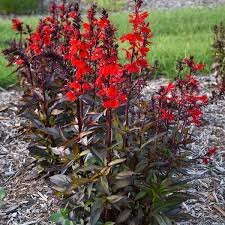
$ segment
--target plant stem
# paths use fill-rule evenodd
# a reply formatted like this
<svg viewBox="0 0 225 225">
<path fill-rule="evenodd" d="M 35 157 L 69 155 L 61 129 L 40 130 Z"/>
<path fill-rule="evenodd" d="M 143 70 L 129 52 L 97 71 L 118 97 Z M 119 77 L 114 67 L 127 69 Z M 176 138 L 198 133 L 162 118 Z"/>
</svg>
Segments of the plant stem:
<svg viewBox="0 0 225 225">
<path fill-rule="evenodd" d="M 82 121 L 81 108 L 81 104 L 79 98 L 77 101 L 77 113 L 78 127 L 79 133 L 81 133 L 82 129 Z"/>
<path fill-rule="evenodd" d="M 79 136 L 82 131 L 82 117 L 81 108 L 83 111 L 83 106 L 80 101 L 80 99 L 78 99 L 77 102 L 77 116 L 78 124 Z M 80 165 L 84 165 L 84 162 L 82 156 L 80 159 Z M 79 152 L 81 152 L 81 151 L 79 147 Z"/>
<path fill-rule="evenodd" d="M 107 157 L 109 162 L 113 161 L 112 160 L 111 152 L 110 151 L 112 150 L 110 150 L 112 139 L 112 111 L 113 110 L 109 109 L 107 111 L 107 124 L 108 128 L 107 135 L 108 133 L 107 142 L 107 146 L 109 150 L 108 151 L 108 155 Z"/>
</svg>

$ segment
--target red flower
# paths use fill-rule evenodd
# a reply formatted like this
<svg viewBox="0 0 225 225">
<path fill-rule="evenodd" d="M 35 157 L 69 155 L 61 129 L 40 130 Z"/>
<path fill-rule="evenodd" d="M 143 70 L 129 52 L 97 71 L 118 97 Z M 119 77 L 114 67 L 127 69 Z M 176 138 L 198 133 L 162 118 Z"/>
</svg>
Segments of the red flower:
<svg viewBox="0 0 225 225">
<path fill-rule="evenodd" d="M 120 68 L 118 64 L 110 64 L 108 65 L 102 66 L 99 71 L 99 75 L 107 77 L 111 75 L 115 75 L 120 73 L 121 72 Z"/>
<path fill-rule="evenodd" d="M 92 87 L 89 83 L 85 83 L 82 85 L 82 89 L 85 91 L 88 91 L 92 89 Z"/>
<path fill-rule="evenodd" d="M 200 71 L 204 69 L 205 65 L 206 64 L 196 64 L 198 63 L 194 62 L 193 57 L 188 58 L 190 59 L 186 58 L 184 58 L 183 61 L 187 66 L 191 68 L 193 72 Z"/>
<path fill-rule="evenodd" d="M 110 23 L 108 19 L 104 17 L 100 19 L 97 23 L 98 24 L 100 28 L 104 28 L 108 26 Z"/>
<path fill-rule="evenodd" d="M 146 59 L 138 59 L 140 60 L 136 60 L 137 64 L 141 67 L 144 68 L 149 66 L 149 65 Z"/>
<path fill-rule="evenodd" d="M 162 119 L 167 121 L 170 122 L 174 121 L 175 117 L 171 111 L 163 109 L 164 108 L 160 108 L 161 116 Z"/>
<path fill-rule="evenodd" d="M 167 86 L 165 88 L 165 93 L 167 93 L 175 89 L 176 87 L 176 86 L 173 82 L 169 82 Z"/>
<path fill-rule="evenodd" d="M 149 48 L 147 47 L 142 47 L 141 46 L 140 51 L 142 55 L 142 56 L 146 56 L 149 51 Z"/>
<path fill-rule="evenodd" d="M 193 62 L 192 61 L 191 59 L 185 58 L 184 57 L 183 61 L 188 67 L 192 67 Z"/>
<path fill-rule="evenodd" d="M 66 96 L 69 101 L 75 101 L 77 98 L 75 94 L 73 93 L 75 92 L 70 91 L 66 93 Z"/>
<path fill-rule="evenodd" d="M 109 109 L 114 109 L 119 107 L 120 106 L 120 102 L 118 100 L 114 99 L 115 100 L 108 100 L 103 102 L 103 104 L 104 108 Z"/>
<path fill-rule="evenodd" d="M 133 62 L 133 63 L 125 65 L 125 69 L 130 73 L 139 73 L 140 72 L 140 68 L 137 64 L 137 62 Z"/>
<path fill-rule="evenodd" d="M 137 41 L 141 41 L 139 42 L 143 41 L 143 37 L 138 34 L 132 33 L 128 33 L 130 34 L 127 34 L 121 37 L 120 39 L 122 43 L 126 41 L 131 42 L 129 43 L 133 44 Z"/>
<path fill-rule="evenodd" d="M 69 86 L 71 89 L 76 90 L 80 90 L 81 89 L 81 85 L 76 81 L 75 81 L 71 83 L 70 82 Z"/>
<path fill-rule="evenodd" d="M 187 112 L 189 115 L 190 117 L 191 115 L 192 119 L 191 123 L 193 123 L 197 125 L 200 125 L 201 123 L 201 118 L 203 114 L 201 110 L 197 109 L 188 109 Z"/>
<path fill-rule="evenodd" d="M 109 87 L 105 92 L 106 96 L 109 98 L 113 99 L 117 97 L 118 97 L 119 93 L 117 89 L 114 87 Z"/>
<path fill-rule="evenodd" d="M 205 165 L 209 164 L 209 163 L 211 159 L 211 158 L 205 156 L 205 157 L 202 158 L 204 164 L 207 164 Z"/>
<path fill-rule="evenodd" d="M 74 19 L 75 18 L 77 17 L 77 12 L 73 11 L 72 10 L 69 14 L 69 17 Z"/>
<path fill-rule="evenodd" d="M 193 71 L 200 71 L 204 69 L 205 65 L 206 64 L 200 64 L 194 63 L 193 67 L 192 68 Z"/>
<path fill-rule="evenodd" d="M 23 65 L 24 64 L 24 60 L 20 59 L 19 59 L 15 61 L 15 64 L 18 65 Z"/>
<path fill-rule="evenodd" d="M 208 151 L 202 158 L 203 163 L 207 165 L 212 159 L 212 155 L 213 157 L 216 153 L 218 149 L 217 147 L 213 147 L 209 149 L 208 150 Z"/>
<path fill-rule="evenodd" d="M 217 153 L 218 148 L 217 147 L 213 147 L 209 149 L 208 150 L 208 151 L 206 155 L 208 156 L 212 156 L 215 155 L 216 151 Z"/>
<path fill-rule="evenodd" d="M 141 13 L 133 15 L 129 15 L 130 19 L 129 22 L 133 24 L 136 29 L 140 24 L 144 23 L 144 22 L 147 18 L 149 16 L 148 12 L 144 12 L 142 13 Z"/>
<path fill-rule="evenodd" d="M 12 29 L 20 32 L 23 30 L 22 24 L 23 24 L 19 19 L 15 18 L 13 19 L 12 20 L 12 24 L 13 22 Z"/>
<path fill-rule="evenodd" d="M 41 54 L 41 49 L 39 45 L 34 43 L 30 45 L 30 49 L 34 52 L 35 55 L 37 55 Z"/>
</svg>

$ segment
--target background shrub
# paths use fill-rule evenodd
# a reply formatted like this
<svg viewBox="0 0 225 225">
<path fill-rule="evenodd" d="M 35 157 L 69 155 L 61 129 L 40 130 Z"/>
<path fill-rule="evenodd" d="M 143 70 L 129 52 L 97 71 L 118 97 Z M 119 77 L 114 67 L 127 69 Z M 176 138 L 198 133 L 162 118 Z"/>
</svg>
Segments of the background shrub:
<svg viewBox="0 0 225 225">
<path fill-rule="evenodd" d="M 19 0 L 21 1 L 15 0 L 1 0 L 0 3 L 0 14 L 28 14 L 38 10 L 39 8 L 39 1 L 37 0 Z"/>
</svg>

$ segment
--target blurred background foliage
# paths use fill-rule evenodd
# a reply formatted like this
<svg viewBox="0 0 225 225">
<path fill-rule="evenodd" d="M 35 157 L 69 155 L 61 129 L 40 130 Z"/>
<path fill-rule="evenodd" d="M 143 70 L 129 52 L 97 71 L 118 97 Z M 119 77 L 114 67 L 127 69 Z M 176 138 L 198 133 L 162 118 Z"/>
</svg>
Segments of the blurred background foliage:
<svg viewBox="0 0 225 225">
<path fill-rule="evenodd" d="M 49 0 L 0 0 L 0 14 L 4 15 L 11 14 L 17 15 L 26 14 L 31 14 L 38 13 L 38 14 L 46 12 L 48 7 L 49 3 L 53 1 Z M 123 10 L 127 4 L 128 1 L 124 0 L 67 0 L 72 2 L 76 1 L 80 1 L 85 6 L 95 3 L 101 8 L 103 8 L 107 10 L 108 11 L 114 11 L 112 12 Z"/>
<path fill-rule="evenodd" d="M 41 0 L 0 0 L 0 14 L 30 14 L 39 11 L 41 6 Z"/>
</svg>

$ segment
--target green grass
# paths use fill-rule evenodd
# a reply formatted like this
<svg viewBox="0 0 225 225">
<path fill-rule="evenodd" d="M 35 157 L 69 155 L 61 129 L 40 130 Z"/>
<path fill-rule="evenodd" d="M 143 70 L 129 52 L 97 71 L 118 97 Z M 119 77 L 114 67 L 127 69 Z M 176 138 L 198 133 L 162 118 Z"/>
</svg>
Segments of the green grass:
<svg viewBox="0 0 225 225">
<path fill-rule="evenodd" d="M 17 38 L 17 36 L 13 30 L 10 28 L 12 27 L 11 20 L 7 19 L 0 19 L 0 51 L 1 53 L 3 49 L 6 48 L 10 41 L 16 38 Z M 16 80 L 16 76 L 11 74 L 13 71 L 13 69 L 8 67 L 7 66 L 7 61 L 4 57 L 2 53 L 0 55 L 0 87 L 6 87 L 10 85 L 15 84 Z M 24 17 L 23 20 L 25 23 L 30 24 L 34 27 L 38 22 L 38 17 Z"/>
<path fill-rule="evenodd" d="M 188 56 L 193 55 L 196 60 L 207 65 L 204 73 L 209 73 L 211 68 L 213 57 L 212 47 L 213 39 L 213 34 L 212 27 L 221 21 L 225 21 L 225 6 L 221 6 L 213 9 L 204 8 L 192 9 L 185 9 L 161 11 L 155 11 L 150 13 L 149 21 L 151 25 L 154 36 L 152 40 L 151 52 L 148 58 L 151 63 L 158 58 L 160 65 L 160 71 L 166 76 L 170 78 L 174 78 L 176 73 L 176 60 Z M 113 22 L 117 25 L 120 35 L 126 33 L 129 28 L 127 25 L 127 14 L 116 13 L 112 17 Z"/>
<path fill-rule="evenodd" d="M 152 40 L 151 52 L 149 55 L 149 61 L 152 62 L 157 59 L 160 63 L 160 72 L 172 79 L 176 73 L 175 67 L 176 63 L 176 60 L 187 56 L 193 55 L 197 61 L 207 64 L 205 71 L 205 73 L 209 73 L 211 66 L 213 57 L 212 48 L 213 36 L 212 27 L 221 21 L 225 21 L 225 6 L 221 6 L 213 9 L 204 8 L 192 9 L 185 9 L 162 11 L 163 10 L 151 12 L 149 20 L 153 31 L 154 37 Z M 9 20 L 0 20 L 0 50 L 6 47 L 9 40 L 15 37 L 13 31 L 11 31 L 11 24 Z M 114 13 L 111 17 L 112 20 L 116 25 L 118 29 L 118 37 L 128 32 L 130 28 L 128 24 L 128 20 L 127 13 Z M 1 55 L 0 58 L 0 86 L 6 86 L 15 82 L 15 78 L 11 76 L 8 76 L 12 70 L 5 67 L 6 62 Z M 25 17 L 24 19 L 26 23 L 33 25 L 37 23 L 38 19 L 37 17 Z M 124 56 L 121 52 L 120 56 Z"/>
</svg>

